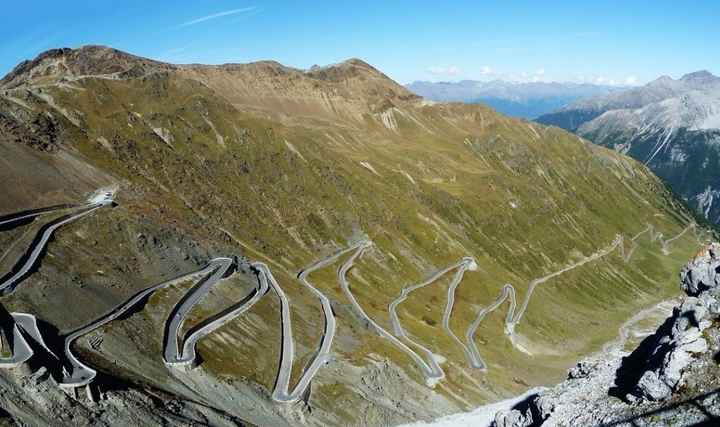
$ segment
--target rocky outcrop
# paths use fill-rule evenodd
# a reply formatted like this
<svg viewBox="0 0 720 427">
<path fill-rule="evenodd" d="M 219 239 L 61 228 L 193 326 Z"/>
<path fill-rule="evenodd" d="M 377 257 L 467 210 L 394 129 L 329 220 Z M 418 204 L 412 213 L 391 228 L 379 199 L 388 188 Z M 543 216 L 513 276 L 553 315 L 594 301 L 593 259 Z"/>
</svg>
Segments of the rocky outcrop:
<svg viewBox="0 0 720 427">
<path fill-rule="evenodd" d="M 0 80 L 0 87 L 8 89 L 35 82 L 49 77 L 70 80 L 80 77 L 90 75 L 96 76 L 100 75 L 120 78 L 144 75 L 152 71 L 168 70 L 175 69 L 173 65 L 163 63 L 129 54 L 109 47 L 90 45 L 76 49 L 64 48 L 48 50 L 32 60 L 24 61 L 15 67 L 10 73 Z"/>
<path fill-rule="evenodd" d="M 498 412 L 495 416 L 494 425 L 498 427 L 529 427 L 533 425 L 533 418 L 531 412 L 524 412 L 518 409 L 510 409 L 512 410 Z"/>
<path fill-rule="evenodd" d="M 720 283 L 720 244 L 713 243 L 682 269 L 681 274 L 681 287 L 688 295 L 697 297 L 703 294 L 705 302 L 709 302 L 710 298 L 719 295 L 716 289 Z M 713 291 L 706 294 L 705 291 Z"/>
<path fill-rule="evenodd" d="M 649 425 L 688 425 L 720 414 L 720 401 L 717 390 L 708 392 L 720 377 L 717 358 L 719 329 L 717 321 L 720 316 L 720 244 L 713 243 L 700 253 L 682 269 L 680 276 L 681 287 L 687 296 L 653 335 L 648 336 L 630 355 L 605 354 L 584 360 L 570 370 L 566 381 L 507 410 L 496 413 L 494 425 L 498 427 L 526 427 L 531 426 L 624 424 L 640 419 Z"/>
<path fill-rule="evenodd" d="M 646 366 L 651 367 L 644 372 L 633 391 L 627 398 L 632 401 L 637 398 L 661 401 L 667 399 L 678 386 L 681 380 L 683 371 L 692 361 L 694 354 L 706 352 L 708 348 L 707 342 L 702 336 L 702 331 L 708 327 L 710 322 L 704 318 L 709 314 L 703 303 L 696 298 L 690 297 L 674 312 L 669 333 L 664 333 L 656 337 L 655 348 L 649 355 Z"/>
<path fill-rule="evenodd" d="M 681 305 L 674 310 L 673 314 L 657 332 L 647 340 L 646 345 L 641 346 L 628 357 L 625 363 L 625 369 L 642 373 L 636 384 L 624 384 L 630 386 L 630 392 L 625 396 L 630 402 L 639 399 L 662 401 L 668 399 L 681 384 L 683 372 L 693 360 L 694 356 L 708 351 L 708 341 L 703 337 L 704 332 L 720 314 L 720 308 L 717 300 L 720 290 L 717 285 L 720 284 L 720 245 L 712 244 L 681 270 L 681 286 L 687 296 Z M 618 382 L 622 391 L 624 370 L 620 368 Z"/>
</svg>

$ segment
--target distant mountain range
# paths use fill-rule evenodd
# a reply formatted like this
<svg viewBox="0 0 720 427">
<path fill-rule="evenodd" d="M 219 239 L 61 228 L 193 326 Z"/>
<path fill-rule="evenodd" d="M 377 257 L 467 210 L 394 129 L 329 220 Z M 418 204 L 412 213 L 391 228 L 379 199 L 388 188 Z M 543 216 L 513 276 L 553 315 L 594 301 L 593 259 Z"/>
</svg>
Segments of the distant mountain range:
<svg viewBox="0 0 720 427">
<path fill-rule="evenodd" d="M 406 85 L 407 89 L 429 100 L 445 102 L 483 103 L 504 114 L 516 117 L 532 119 L 559 109 L 575 101 L 591 97 L 602 96 L 618 92 L 628 88 L 613 86 L 586 84 L 547 82 L 531 82 L 523 83 L 498 80 L 486 82 L 470 80 L 464 80 L 457 82 L 437 82 L 419 81 Z"/>
<path fill-rule="evenodd" d="M 573 131 L 598 144 L 616 149 L 633 157 L 647 165 L 662 178 L 693 207 L 713 223 L 720 224 L 720 115 L 720 78 L 707 71 L 698 71 L 684 76 L 676 80 L 666 76 L 661 77 L 642 87 L 609 95 L 578 101 L 553 113 L 538 117 L 537 122 L 554 125 Z"/>
</svg>

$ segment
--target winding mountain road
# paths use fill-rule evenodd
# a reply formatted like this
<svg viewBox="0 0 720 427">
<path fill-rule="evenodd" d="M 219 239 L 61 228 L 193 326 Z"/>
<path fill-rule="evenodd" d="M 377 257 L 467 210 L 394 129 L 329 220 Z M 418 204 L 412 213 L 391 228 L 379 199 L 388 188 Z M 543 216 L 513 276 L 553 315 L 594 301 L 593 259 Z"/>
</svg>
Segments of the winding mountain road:
<svg viewBox="0 0 720 427">
<path fill-rule="evenodd" d="M 179 340 L 180 331 L 189 312 L 209 291 L 216 284 L 228 274 L 232 274 L 235 263 L 234 259 L 225 257 L 212 259 L 209 264 L 210 273 L 195 284 L 181 299 L 173 308 L 170 313 L 166 323 L 163 345 L 163 356 L 164 362 L 168 365 L 189 365 L 194 362 L 194 358 L 185 357 L 181 350 L 182 340 Z"/>
<path fill-rule="evenodd" d="M 427 364 L 430 369 L 426 374 L 426 380 L 429 384 L 433 384 L 441 380 L 445 377 L 445 373 L 440 366 L 434 353 L 410 337 L 402 326 L 397 312 L 397 308 L 399 304 L 406 300 L 410 293 L 433 283 L 449 272 L 455 269 L 459 270 L 452 282 L 448 291 L 448 301 L 445 308 L 445 315 L 448 319 L 448 331 L 449 329 L 449 317 L 448 310 L 451 310 L 454 303 L 454 293 L 455 289 L 462 279 L 465 271 L 469 269 L 476 269 L 477 265 L 474 259 L 470 257 L 466 257 L 457 263 L 437 272 L 425 281 L 418 284 L 406 287 L 401 290 L 401 294 L 393 301 L 389 305 L 389 312 L 394 334 L 406 340 L 426 354 L 427 358 Z"/>
<path fill-rule="evenodd" d="M 388 340 L 409 356 L 420 368 L 423 374 L 426 378 L 429 386 L 433 386 L 437 378 L 437 372 L 429 365 L 425 361 L 421 356 L 393 335 L 383 328 L 371 318 L 367 314 L 351 292 L 347 279 L 347 274 L 354 264 L 355 260 L 360 257 L 365 250 L 373 244 L 369 241 L 366 245 L 359 247 L 355 253 L 348 259 L 338 271 L 338 279 L 343 291 L 357 313 L 370 325 L 371 325 L 380 336 Z"/>
<path fill-rule="evenodd" d="M 229 258 L 216 258 L 213 262 L 217 264 L 217 269 L 209 276 L 192 288 L 173 309 L 169 317 L 166 329 L 166 335 L 164 355 L 165 363 L 169 365 L 193 365 L 196 359 L 196 345 L 199 340 L 248 310 L 268 292 L 268 281 L 258 276 L 258 285 L 246 296 L 240 301 L 227 309 L 207 318 L 188 330 L 187 337 L 182 342 L 182 351 L 178 354 L 179 344 L 177 337 L 189 310 L 202 299 L 212 287 L 229 274 L 232 274 L 236 262 Z"/>
<path fill-rule="evenodd" d="M 189 345 L 191 355 L 185 355 L 185 348 L 179 349 L 183 341 L 178 339 L 182 326 L 191 310 L 210 290 L 214 286 L 227 275 L 234 273 L 235 259 L 222 257 L 213 259 L 209 265 L 211 272 L 192 287 L 172 309 L 165 325 L 165 337 L 163 341 L 163 357 L 166 365 L 190 365 L 195 362 L 195 345 L 200 336 L 193 338 Z M 196 331 L 201 335 L 203 330 Z"/>
<path fill-rule="evenodd" d="M 510 300 L 510 307 L 506 315 L 506 324 L 508 324 L 511 320 L 516 308 L 516 296 L 514 286 L 507 284 L 503 286 L 501 293 L 495 301 L 490 305 L 481 309 L 474 320 L 467 329 L 465 336 L 466 340 L 469 344 L 469 349 L 473 355 L 473 363 L 470 364 L 477 369 L 486 370 L 487 366 L 481 356 L 474 338 L 477 330 L 485 316 L 489 313 L 495 311 L 508 297 Z"/>
<path fill-rule="evenodd" d="M 608 255 L 614 250 L 619 248 L 621 257 L 627 264 L 635 249 L 636 245 L 635 241 L 645 233 L 649 233 L 651 242 L 659 241 L 663 253 L 668 254 L 667 245 L 682 236 L 690 229 L 696 229 L 696 225 L 693 221 L 677 235 L 667 240 L 662 240 L 662 233 L 656 232 L 651 224 L 630 239 L 633 243 L 631 250 L 626 254 L 624 250 L 623 235 L 619 233 L 610 245 L 579 261 L 547 275 L 530 282 L 521 307 L 517 311 L 516 291 L 512 284 L 504 285 L 498 298 L 490 305 L 479 310 L 475 319 L 466 331 L 466 338 L 470 345 L 470 350 L 482 365 L 481 369 L 486 369 L 485 365 L 481 358 L 474 338 L 477 330 L 484 317 L 498 308 L 506 299 L 510 299 L 510 306 L 505 318 L 505 332 L 510 338 L 513 345 L 518 346 L 513 339 L 515 326 L 519 323 L 528 306 L 535 288 L 539 285 L 566 272 Z"/>
<path fill-rule="evenodd" d="M 34 352 L 17 323 L 15 321 L 12 327 L 12 337 L 6 337 L 5 341 L 10 348 L 11 354 L 9 357 L 0 357 L 0 368 L 5 369 L 17 367 L 28 360 L 33 356 Z"/>
<path fill-rule="evenodd" d="M 27 313 L 11 313 L 13 323 L 12 328 L 13 337 L 11 343 L 11 356 L 0 359 L 0 369 L 14 368 L 29 360 L 34 355 L 33 344 L 41 346 L 45 350 L 52 356 L 57 357 L 49 348 L 46 344 L 39 330 L 35 316 Z"/>
<path fill-rule="evenodd" d="M 280 361 L 278 372 L 271 397 L 275 402 L 290 402 L 297 401 L 302 394 L 289 393 L 289 383 L 294 357 L 294 341 L 293 341 L 289 302 L 284 292 L 279 284 L 272 274 L 270 268 L 264 262 L 255 262 L 250 265 L 258 272 L 259 279 L 267 285 L 268 283 L 280 300 L 281 310 L 281 319 L 282 337 Z"/>
<path fill-rule="evenodd" d="M 80 207 L 79 205 L 67 204 L 63 204 L 24 211 L 6 215 L 0 216 L 0 227 L 16 222 L 52 213 L 63 210 L 74 209 Z"/>
<path fill-rule="evenodd" d="M 457 270 L 447 289 L 447 298 L 442 318 L 442 328 L 463 350 L 471 367 L 483 370 L 487 369 L 475 341 L 478 328 L 487 315 L 498 309 L 505 301 L 510 301 L 503 328 L 514 346 L 518 346 L 513 339 L 515 328 L 526 312 L 536 287 L 564 273 L 601 258 L 618 249 L 624 262 L 628 263 L 637 247 L 636 240 L 644 234 L 649 234 L 651 242 L 659 242 L 662 252 L 667 255 L 671 243 L 693 228 L 699 240 L 696 223 L 691 223 L 678 234 L 666 240 L 651 224 L 631 238 L 632 246 L 626 254 L 623 235 L 618 234 L 610 245 L 565 267 L 530 282 L 521 305 L 517 301 L 516 289 L 510 284 L 504 285 L 499 296 L 489 305 L 480 309 L 465 333 L 464 342 L 452 330 L 450 325 L 457 289 L 468 270 L 475 271 L 478 267 L 474 257 L 465 257 L 457 263 L 437 272 L 421 283 L 403 288 L 399 296 L 389 304 L 388 309 L 394 334 L 389 332 L 368 316 L 351 291 L 347 276 L 356 261 L 373 243 L 367 240 L 358 242 L 310 265 L 298 273 L 297 280 L 319 300 L 324 318 L 323 332 L 315 354 L 303 371 L 295 387 L 289 390 L 295 353 L 289 300 L 267 265 L 259 261 L 251 264 L 258 277 L 257 285 L 237 303 L 190 328 L 183 339 L 178 336 L 188 314 L 207 294 L 212 287 L 236 271 L 237 259 L 224 257 L 214 259 L 201 269 L 143 289 L 99 318 L 67 335 L 64 342 L 65 364 L 61 387 L 77 387 L 90 384 L 98 372 L 84 364 L 72 353 L 71 346 L 75 340 L 118 318 L 157 290 L 192 279 L 200 278 L 172 309 L 166 322 L 163 343 L 163 360 L 169 366 L 185 366 L 194 364 L 197 357 L 196 346 L 198 341 L 251 308 L 272 288 L 280 300 L 282 337 L 279 367 L 271 397 L 275 402 L 290 403 L 302 399 L 319 369 L 329 361 L 337 326 L 329 298 L 308 280 L 310 273 L 330 265 L 349 252 L 355 251 L 337 270 L 338 283 L 357 314 L 380 335 L 405 353 L 419 366 L 429 387 L 446 377 L 437 355 L 410 337 L 403 327 L 396 309 L 414 291 L 430 285 L 453 270 Z M 59 205 L 20 212 L 0 217 L 0 229 L 6 229 L 11 224 L 66 210 L 72 211 L 44 225 L 38 232 L 30 247 L 6 276 L 0 279 L 0 292 L 10 294 L 37 263 L 54 232 L 62 226 L 82 218 L 113 202 L 114 191 L 99 191 L 83 205 Z M 39 345 L 57 358 L 45 344 L 33 315 L 13 312 L 12 336 L 7 338 L 13 355 L 0 359 L 0 368 L 16 367 L 30 359 Z"/>
<path fill-rule="evenodd" d="M 13 292 L 15 288 L 21 280 L 33 267 L 41 256 L 45 247 L 55 231 L 64 225 L 89 215 L 102 207 L 113 203 L 113 194 L 109 192 L 100 198 L 95 198 L 91 204 L 85 205 L 79 208 L 79 212 L 66 215 L 48 224 L 41 229 L 30 247 L 23 257 L 17 262 L 12 271 L 2 278 L 0 278 L 0 292 L 6 295 Z M 30 214 L 26 213 L 5 221 L 5 223 L 16 221 L 56 211 L 64 208 L 51 207 L 48 208 L 36 210 Z"/>
<path fill-rule="evenodd" d="M 531 281 L 520 309 L 513 315 L 509 317 L 510 321 L 505 324 L 506 333 L 511 336 L 513 335 L 515 326 L 519 323 L 527 308 L 536 287 L 541 284 L 564 273 L 606 256 L 619 246 L 622 240 L 618 234 L 611 244 L 607 247 L 598 251 L 591 255 L 585 257 L 581 260 L 540 278 Z"/>
<path fill-rule="evenodd" d="M 258 285 L 246 296 L 238 303 L 221 312 L 209 317 L 188 330 L 187 337 L 183 344 L 183 357 L 192 360 L 196 360 L 196 345 L 199 340 L 216 330 L 247 311 L 253 306 L 268 292 L 269 288 L 266 280 L 259 280 Z"/>
<path fill-rule="evenodd" d="M 450 318 L 452 314 L 455 298 L 455 291 L 462 280 L 466 270 L 475 271 L 478 267 L 475 259 L 471 257 L 465 257 L 462 262 L 462 266 L 458 269 L 449 286 L 447 292 L 446 306 L 443 313 L 442 324 L 445 331 L 463 350 L 467 358 L 469 363 L 472 367 L 480 369 L 484 366 L 482 360 L 475 357 L 475 355 L 464 342 L 457 337 L 450 327 Z"/>
<path fill-rule="evenodd" d="M 72 352 L 71 347 L 72 343 L 80 337 L 87 334 L 116 319 L 121 316 L 137 304 L 156 291 L 210 273 L 216 266 L 211 263 L 199 270 L 179 276 L 164 282 L 146 288 L 138 292 L 121 304 L 112 309 L 107 313 L 99 318 L 80 328 L 66 336 L 64 342 L 64 352 L 70 369 L 60 383 L 60 387 L 79 387 L 91 383 L 97 374 L 97 371 L 82 363 Z"/>
<path fill-rule="evenodd" d="M 291 324 L 289 303 L 284 292 L 272 274 L 266 263 L 256 262 L 252 264 L 259 274 L 265 277 L 280 300 L 281 307 L 282 341 L 280 365 L 271 398 L 278 402 L 290 403 L 300 400 L 320 368 L 329 361 L 331 348 L 336 329 L 336 322 L 329 299 L 309 282 L 307 278 L 312 272 L 325 267 L 335 262 L 341 256 L 351 251 L 367 246 L 370 242 L 363 240 L 312 264 L 299 272 L 297 276 L 298 280 L 314 294 L 321 302 L 325 323 L 319 347 L 313 359 L 303 372 L 295 387 L 290 391 L 290 379 L 294 357 L 294 343 Z"/>
</svg>

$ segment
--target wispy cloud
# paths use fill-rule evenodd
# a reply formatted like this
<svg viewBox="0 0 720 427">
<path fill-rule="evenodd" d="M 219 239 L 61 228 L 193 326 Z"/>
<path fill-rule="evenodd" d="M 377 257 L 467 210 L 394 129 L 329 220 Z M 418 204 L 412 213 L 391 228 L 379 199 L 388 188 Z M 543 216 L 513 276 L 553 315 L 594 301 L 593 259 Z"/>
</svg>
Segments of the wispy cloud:
<svg viewBox="0 0 720 427">
<path fill-rule="evenodd" d="M 485 65 L 480 67 L 480 74 L 484 76 L 489 76 L 494 74 L 495 72 L 493 68 L 489 66 Z"/>
<path fill-rule="evenodd" d="M 432 66 L 427 69 L 428 72 L 433 75 L 440 76 L 444 75 L 447 76 L 455 76 L 460 75 L 462 71 L 459 67 L 452 65 L 448 66 Z"/>
<path fill-rule="evenodd" d="M 625 85 L 632 86 L 638 85 L 639 83 L 637 76 L 631 75 L 625 78 Z"/>
<path fill-rule="evenodd" d="M 250 12 L 256 9 L 255 5 L 251 7 L 248 7 L 224 11 L 205 16 L 188 21 L 178 25 L 178 28 L 194 25 L 204 22 L 222 17 L 244 13 Z"/>
</svg>

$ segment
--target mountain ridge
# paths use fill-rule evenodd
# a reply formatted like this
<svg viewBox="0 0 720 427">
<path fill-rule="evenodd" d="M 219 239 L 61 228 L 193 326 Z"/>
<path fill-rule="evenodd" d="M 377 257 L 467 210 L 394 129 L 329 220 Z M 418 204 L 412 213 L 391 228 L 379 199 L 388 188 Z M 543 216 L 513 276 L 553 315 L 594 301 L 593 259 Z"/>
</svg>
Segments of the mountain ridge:
<svg viewBox="0 0 720 427">
<path fill-rule="evenodd" d="M 31 313 L 41 319 L 44 333 L 73 331 L 108 312 L 142 290 L 200 268 L 216 257 L 237 260 L 237 272 L 212 290 L 187 317 L 190 328 L 245 297 L 259 281 L 255 264 L 272 273 L 287 300 L 268 293 L 247 312 L 198 343 L 199 367 L 185 371 L 168 370 L 161 357 L 166 317 L 192 286 L 191 282 L 158 291 L 138 311 L 74 342 L 74 354 L 98 371 L 98 382 L 115 397 L 117 382 L 141 394 L 157 389 L 184 402 L 191 400 L 258 425 L 396 424 L 458 411 L 522 391 L 525 387 L 557 381 L 578 356 L 598 349 L 633 311 L 672 294 L 676 271 L 697 245 L 692 217 L 644 165 L 559 129 L 503 116 L 483 105 L 428 104 L 355 60 L 308 75 L 267 63 L 256 66 L 158 68 L 99 49 L 92 64 L 70 58 L 69 67 L 49 56 L 7 79 L 21 84 L 0 90 L 0 181 L 10 183 L 0 201 L 1 214 L 81 201 L 98 188 L 115 188 L 115 205 L 58 230 L 39 266 L 2 303 L 9 311 Z M 7 402 L 22 397 L 23 377 L 0 370 L 9 394 L 0 395 L 0 403 L 23 417 L 46 419 L 72 405 L 54 394 L 55 368 L 31 392 L 58 404 L 49 408 L 28 404 L 19 411 Z M 11 271 L 47 218 L 0 233 L 0 242 L 11 249 L 0 261 L 0 267 Z M 276 379 L 313 381 L 300 404 L 283 406 L 272 399 Z M 523 304 L 507 338 L 504 305 L 486 314 L 480 310 L 507 293 L 508 282 Z M 399 343 L 409 346 L 422 344 L 420 360 L 433 360 L 445 374 L 430 388 L 420 366 Z M 286 319 L 293 319 L 293 371 L 278 376 Z M 488 368 L 486 373 L 469 365 L 463 348 L 455 339 L 469 332 Z M 395 310 L 406 334 L 395 334 L 389 305 L 414 284 L 423 284 Z M 103 416 L 87 402 L 73 399 L 75 406 L 65 412 L 82 419 Z M 102 403 L 122 412 L 126 401 L 119 397 Z M 317 350 L 326 335 L 335 336 L 330 345 Z M 457 264 L 462 267 L 454 276 L 441 274 Z M 93 77 L 80 73 L 83 69 L 103 72 Z M 344 253 L 359 245 L 365 252 Z"/>
<path fill-rule="evenodd" d="M 450 102 L 485 103 L 501 112 L 512 116 L 531 119 L 564 106 L 577 99 L 622 90 L 620 87 L 598 85 L 582 83 L 538 82 L 513 82 L 496 79 L 488 81 L 465 80 L 457 82 L 439 82 L 417 81 L 405 86 L 410 90 L 433 101 Z"/>
<path fill-rule="evenodd" d="M 171 64 L 126 53 L 109 47 L 97 45 L 89 45 L 74 49 L 68 48 L 52 49 L 38 55 L 35 59 L 23 61 L 0 80 L 0 88 L 14 88 L 22 85 L 35 84 L 46 79 L 72 79 L 110 75 L 119 78 L 130 78 L 153 72 L 164 72 L 175 71 L 202 80 L 202 74 L 217 72 L 225 72 L 233 75 L 235 79 L 249 77 L 255 79 L 278 80 L 283 76 L 287 78 L 287 83 L 305 80 L 315 81 L 315 85 L 323 82 L 345 86 L 344 96 L 355 98 L 374 95 L 399 102 L 419 101 L 419 97 L 412 94 L 368 63 L 357 58 L 353 58 L 331 65 L 303 70 L 283 65 L 276 61 L 266 60 L 244 63 L 227 63 L 216 65 L 192 64 Z M 353 92 L 361 84 L 368 86 L 361 93 Z"/>
</svg>

